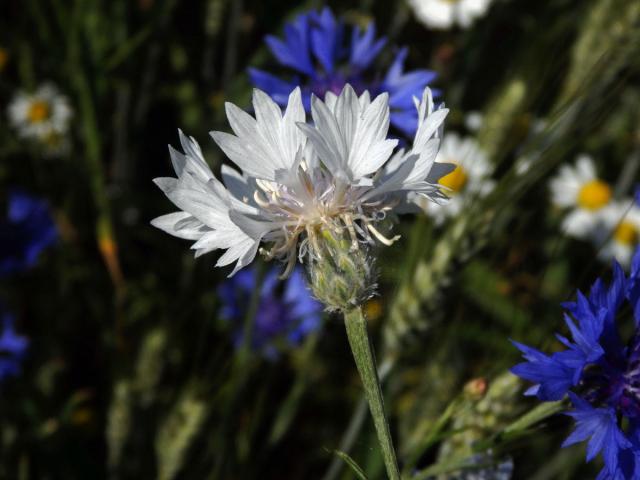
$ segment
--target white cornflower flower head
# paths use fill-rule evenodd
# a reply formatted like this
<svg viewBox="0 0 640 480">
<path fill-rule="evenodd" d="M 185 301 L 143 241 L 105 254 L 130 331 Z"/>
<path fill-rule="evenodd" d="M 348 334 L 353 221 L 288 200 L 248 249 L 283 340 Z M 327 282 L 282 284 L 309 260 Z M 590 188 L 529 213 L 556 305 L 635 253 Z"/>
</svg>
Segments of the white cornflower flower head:
<svg viewBox="0 0 640 480">
<path fill-rule="evenodd" d="M 215 177 L 206 163 L 196 141 L 179 133 L 184 154 L 170 147 L 171 160 L 178 178 L 158 178 L 154 181 L 181 211 L 159 217 L 152 221 L 153 225 L 174 236 L 196 241 L 191 248 L 196 250 L 196 256 L 219 249 L 227 251 L 218 259 L 217 267 L 237 262 L 231 275 L 251 262 L 262 244 L 261 251 L 267 259 L 278 258 L 287 264 L 283 277 L 289 274 L 298 259 L 302 262 L 322 258 L 320 243 L 327 232 L 348 237 L 354 250 L 375 240 L 389 246 L 397 237 L 388 240 L 375 226 L 389 213 L 402 207 L 409 193 L 440 201 L 446 200 L 436 184 L 439 178 L 451 170 L 450 166 L 434 164 L 439 145 L 443 122 L 448 112 L 446 108 L 435 108 L 430 90 L 426 89 L 421 101 L 416 100 L 419 117 L 419 125 L 411 149 L 394 151 L 398 141 L 387 137 L 389 122 L 388 94 L 383 93 L 372 101 L 367 91 L 359 97 L 348 84 L 338 96 L 328 92 L 324 100 L 312 97 L 312 116 L 314 125 L 307 124 L 299 87 L 291 93 L 284 113 L 268 95 L 256 88 L 253 95 L 255 118 L 231 103 L 226 104 L 227 117 L 234 133 L 211 132 L 213 139 L 241 172 L 224 164 L 221 171 L 224 184 Z"/>
<path fill-rule="evenodd" d="M 565 165 L 560 168 L 558 175 L 551 180 L 550 185 L 552 203 L 558 208 L 569 209 L 561 227 L 569 235 L 581 239 L 587 239 L 591 237 L 598 223 L 598 212 L 609 203 L 612 197 L 611 187 L 605 182 L 598 178 L 594 162 L 589 156 L 582 155 L 577 158 L 576 165 Z"/>
<path fill-rule="evenodd" d="M 599 257 L 605 261 L 609 261 L 614 257 L 623 267 L 628 268 L 636 249 L 640 244 L 640 207 L 631 198 L 618 201 L 613 201 L 599 211 L 597 215 L 597 227 L 594 231 L 594 238 L 596 245 L 600 248 Z"/>
<path fill-rule="evenodd" d="M 475 140 L 470 137 L 462 138 L 454 133 L 447 133 L 444 137 L 436 159 L 436 164 L 447 163 L 455 165 L 455 169 L 438 181 L 442 192 L 448 196 L 449 200 L 446 204 L 434 207 L 433 202 L 426 202 L 421 198 L 411 198 L 419 206 L 439 225 L 443 223 L 445 219 L 456 216 L 468 205 L 478 198 L 484 197 L 492 191 L 496 183 L 490 178 L 493 171 L 493 167 L 484 152 Z"/>
<path fill-rule="evenodd" d="M 9 121 L 21 137 L 45 142 L 54 136 L 58 138 L 66 135 L 73 112 L 66 96 L 62 95 L 56 87 L 50 84 L 43 84 L 33 93 L 19 92 L 10 103 L 8 109 Z"/>
<path fill-rule="evenodd" d="M 491 4 L 491 0 L 408 0 L 418 20 L 428 27 L 438 29 L 451 29 L 455 24 L 463 28 L 468 28 L 476 19 L 485 15 Z"/>
</svg>

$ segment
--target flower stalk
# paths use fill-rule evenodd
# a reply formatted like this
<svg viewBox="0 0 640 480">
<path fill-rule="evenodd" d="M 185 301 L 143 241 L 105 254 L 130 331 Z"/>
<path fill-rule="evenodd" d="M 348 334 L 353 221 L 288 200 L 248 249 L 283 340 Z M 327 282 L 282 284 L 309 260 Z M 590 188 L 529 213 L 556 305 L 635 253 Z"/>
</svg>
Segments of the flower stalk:
<svg viewBox="0 0 640 480">
<path fill-rule="evenodd" d="M 395 452 L 385 412 L 382 393 L 376 367 L 373 349 L 369 339 L 366 320 L 360 307 L 344 312 L 345 325 L 349 342 L 360 377 L 364 386 L 366 396 L 373 419 L 388 476 L 392 480 L 400 480 L 400 475 Z"/>
</svg>

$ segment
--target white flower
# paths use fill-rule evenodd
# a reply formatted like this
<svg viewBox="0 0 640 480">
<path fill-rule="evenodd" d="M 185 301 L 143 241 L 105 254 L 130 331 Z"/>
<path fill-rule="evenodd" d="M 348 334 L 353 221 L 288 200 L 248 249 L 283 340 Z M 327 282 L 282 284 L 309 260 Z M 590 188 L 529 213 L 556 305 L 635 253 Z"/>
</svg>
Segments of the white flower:
<svg viewBox="0 0 640 480">
<path fill-rule="evenodd" d="M 598 223 L 598 212 L 610 202 L 612 194 L 610 186 L 598 178 L 593 160 L 585 155 L 581 155 L 575 165 L 565 165 L 561 167 L 558 175 L 551 180 L 550 187 L 553 204 L 557 207 L 569 210 L 563 221 L 563 229 L 567 234 L 577 238 L 584 239 L 590 238 Z"/>
<path fill-rule="evenodd" d="M 456 166 L 454 170 L 439 180 L 442 190 L 450 199 L 445 205 L 434 206 L 433 202 L 426 202 L 420 198 L 413 198 L 414 202 L 424 210 L 429 216 L 433 217 L 437 224 L 441 224 L 447 218 L 458 215 L 466 205 L 470 204 L 477 198 L 485 196 L 493 190 L 495 182 L 490 178 L 493 168 L 484 152 L 473 138 L 460 138 L 456 133 L 447 133 L 443 139 L 441 147 L 436 159 L 437 163 L 450 163 Z"/>
<path fill-rule="evenodd" d="M 630 265 L 633 254 L 640 243 L 640 207 L 630 199 L 611 202 L 597 213 L 597 220 L 598 228 L 594 229 L 594 239 L 597 245 L 601 247 L 599 251 L 599 257 L 607 261 L 614 258 L 625 268 Z"/>
<path fill-rule="evenodd" d="M 464 118 L 464 123 L 468 131 L 475 132 L 479 131 L 482 126 L 484 122 L 484 116 L 481 112 L 477 111 L 471 111 L 466 114 Z"/>
<path fill-rule="evenodd" d="M 19 92 L 11 102 L 8 108 L 9 121 L 21 137 L 38 140 L 45 144 L 52 139 L 59 139 L 66 135 L 72 115 L 72 111 L 66 96 L 62 95 L 54 85 L 44 84 L 33 93 Z"/>
<path fill-rule="evenodd" d="M 426 89 L 420 102 L 416 101 L 419 117 L 419 124 L 411 150 L 393 152 L 398 140 L 387 139 L 389 116 L 388 95 L 384 93 L 371 101 L 368 92 L 358 97 L 348 84 L 338 96 L 328 93 L 324 101 L 312 97 L 313 126 L 307 124 L 299 87 L 291 93 L 285 113 L 262 91 L 254 89 L 253 102 L 255 118 L 230 103 L 226 104 L 227 117 L 234 133 L 212 132 L 211 136 L 241 172 L 225 165 L 222 169 L 223 184 L 216 179 L 207 165 L 195 140 L 179 133 L 184 155 L 170 147 L 172 162 L 178 178 L 159 178 L 154 181 L 181 211 L 155 218 L 153 225 L 175 236 L 195 241 L 196 256 L 218 249 L 226 250 L 216 265 L 222 266 L 237 262 L 232 274 L 252 261 L 261 243 L 267 246 L 261 250 L 267 258 L 278 258 L 288 263 L 284 276 L 290 272 L 298 258 L 302 261 L 308 256 L 315 260 L 322 256 L 319 246 L 324 232 L 348 233 L 354 249 L 362 242 L 372 243 L 376 239 L 385 244 L 393 243 L 374 227 L 389 212 L 401 208 L 410 193 L 438 200 L 445 198 L 434 183 L 451 169 L 447 165 L 433 165 L 440 144 L 441 125 L 449 110 L 442 108 L 435 109 L 430 90 Z"/>
<path fill-rule="evenodd" d="M 476 19 L 485 15 L 491 4 L 491 0 L 409 0 L 409 4 L 412 8 L 418 20 L 428 27 L 439 29 L 447 29 L 451 28 L 456 24 L 463 28 L 469 27 Z"/>
</svg>

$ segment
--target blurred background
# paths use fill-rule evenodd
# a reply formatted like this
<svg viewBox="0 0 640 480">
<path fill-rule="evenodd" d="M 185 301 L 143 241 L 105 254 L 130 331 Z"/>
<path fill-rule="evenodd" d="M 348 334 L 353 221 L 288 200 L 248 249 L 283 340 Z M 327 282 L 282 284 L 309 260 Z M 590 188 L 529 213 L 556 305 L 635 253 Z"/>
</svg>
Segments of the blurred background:
<svg viewBox="0 0 640 480">
<path fill-rule="evenodd" d="M 362 90 L 383 91 L 393 65 L 404 54 L 404 70 L 422 72 L 396 87 L 430 84 L 450 109 L 442 155 L 460 165 L 447 185 L 455 192 L 451 207 L 443 213 L 427 205 L 395 226 L 402 239 L 379 253 L 379 294 L 365 305 L 400 463 L 410 478 L 557 479 L 593 478 L 600 466 L 584 463 L 584 445 L 559 449 L 571 426 L 567 417 L 553 416 L 510 435 L 504 430 L 536 404 L 522 396 L 525 386 L 507 371 L 520 357 L 510 338 L 553 351 L 553 331 L 563 331 L 561 304 L 610 271 L 612 257 L 627 265 L 640 236 L 640 209 L 633 199 L 640 163 L 640 3 L 630 0 L 483 0 L 413 0 L 302 2 L 239 0 L 4 0 L 0 6 L 0 328 L 0 478 L 15 479 L 186 478 L 357 479 L 356 463 L 370 479 L 384 478 L 384 467 L 340 317 L 324 313 L 305 289 L 302 270 L 283 283 L 274 279 L 283 267 L 260 261 L 228 280 L 229 267 L 215 269 L 216 253 L 194 259 L 188 243 L 151 227 L 151 219 L 174 210 L 151 179 L 173 175 L 167 144 L 179 145 L 178 128 L 198 140 L 214 173 L 227 161 L 208 135 L 211 130 L 230 131 L 223 106 L 226 100 L 250 111 L 252 85 L 279 90 L 275 77 L 317 93 L 342 86 L 352 72 Z M 317 84 L 284 60 L 276 42 L 300 15 L 328 7 L 343 27 L 336 41 L 337 75 Z M 353 55 L 352 31 L 364 32 L 373 23 L 386 42 L 365 67 Z M 405 122 L 392 133 L 407 142 L 415 128 Z"/>
</svg>

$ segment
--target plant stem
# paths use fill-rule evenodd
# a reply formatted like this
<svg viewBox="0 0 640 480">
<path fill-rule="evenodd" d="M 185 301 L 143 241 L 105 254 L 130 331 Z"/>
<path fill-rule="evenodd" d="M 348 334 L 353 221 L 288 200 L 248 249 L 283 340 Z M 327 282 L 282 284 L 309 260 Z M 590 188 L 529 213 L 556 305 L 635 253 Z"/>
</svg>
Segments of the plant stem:
<svg viewBox="0 0 640 480">
<path fill-rule="evenodd" d="M 374 355 L 368 334 L 366 321 L 360 308 L 355 308 L 343 314 L 349 342 L 359 374 L 365 389 L 365 393 L 373 419 L 388 475 L 391 480 L 400 480 L 400 474 L 388 424 L 384 409 L 383 398 L 377 373 Z"/>
<path fill-rule="evenodd" d="M 367 403 L 366 396 L 363 395 L 359 400 L 352 416 L 349 424 L 340 441 L 339 450 L 346 454 L 350 454 L 352 448 L 357 439 L 366 418 L 367 408 Z M 321 480 L 336 480 L 342 469 L 345 464 L 343 460 L 338 456 L 335 456 Z M 379 380 L 382 385 L 394 366 L 394 360 L 389 357 L 383 361 L 378 371 Z"/>
</svg>

